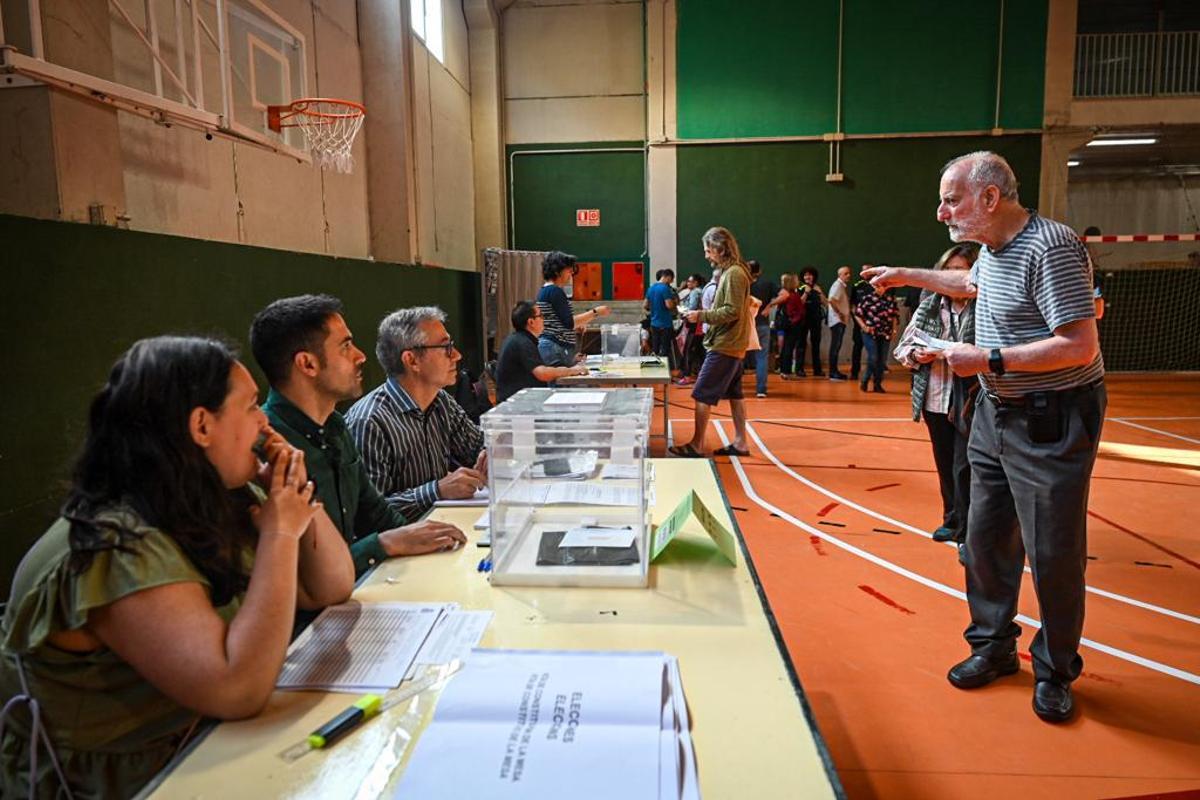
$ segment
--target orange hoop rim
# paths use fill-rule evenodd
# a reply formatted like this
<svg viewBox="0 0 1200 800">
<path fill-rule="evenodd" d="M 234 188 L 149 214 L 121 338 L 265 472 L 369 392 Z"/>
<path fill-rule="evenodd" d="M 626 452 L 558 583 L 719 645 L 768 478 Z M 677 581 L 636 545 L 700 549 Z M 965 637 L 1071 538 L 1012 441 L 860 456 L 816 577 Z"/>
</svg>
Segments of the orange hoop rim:
<svg viewBox="0 0 1200 800">
<path fill-rule="evenodd" d="M 269 105 L 267 108 L 269 129 L 279 132 L 283 127 L 299 127 L 301 123 L 286 121 L 297 116 L 303 116 L 310 125 L 334 124 L 341 120 L 365 117 L 366 108 L 362 104 L 352 101 L 335 98 L 302 98 L 285 105 Z M 309 105 L 326 104 L 343 107 L 344 111 L 324 111 L 310 110 Z"/>
</svg>

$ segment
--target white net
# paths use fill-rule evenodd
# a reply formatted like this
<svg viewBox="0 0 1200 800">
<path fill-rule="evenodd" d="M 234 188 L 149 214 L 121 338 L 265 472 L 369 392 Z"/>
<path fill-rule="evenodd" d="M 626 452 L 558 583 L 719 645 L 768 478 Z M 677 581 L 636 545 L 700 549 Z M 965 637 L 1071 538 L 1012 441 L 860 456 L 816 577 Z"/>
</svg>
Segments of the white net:
<svg viewBox="0 0 1200 800">
<path fill-rule="evenodd" d="M 351 104 L 324 100 L 300 101 L 294 105 L 295 115 L 290 122 L 301 128 L 314 159 L 321 169 L 331 169 L 343 174 L 352 172 L 354 162 L 351 150 L 354 141 L 366 116 L 361 108 Z"/>
<path fill-rule="evenodd" d="M 1114 371 L 1200 371 L 1200 349 L 1197 345 L 1197 335 L 1200 331 L 1200 263 L 1147 262 L 1132 268 L 1101 270 L 1099 275 L 1106 306 L 1104 315 L 1098 324 L 1101 347 L 1106 369 Z"/>
</svg>

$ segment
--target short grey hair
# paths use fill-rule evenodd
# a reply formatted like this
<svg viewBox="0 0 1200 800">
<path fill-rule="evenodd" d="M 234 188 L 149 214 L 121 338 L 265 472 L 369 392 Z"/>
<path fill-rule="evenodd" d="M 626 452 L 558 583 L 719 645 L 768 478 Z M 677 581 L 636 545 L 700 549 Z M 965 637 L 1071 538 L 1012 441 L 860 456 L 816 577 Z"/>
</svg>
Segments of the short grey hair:
<svg viewBox="0 0 1200 800">
<path fill-rule="evenodd" d="M 1010 165 L 1002 156 L 990 151 L 976 151 L 955 158 L 946 163 L 941 171 L 942 175 L 962 162 L 969 162 L 970 167 L 966 177 L 968 186 L 978 193 L 990 186 L 996 186 L 1003 200 L 1019 201 L 1017 178 Z"/>
<path fill-rule="evenodd" d="M 396 310 L 385 317 L 380 323 L 376 347 L 376 355 L 380 364 L 387 374 L 400 376 L 405 372 L 402 356 L 403 352 L 427 343 L 427 336 L 420 326 L 427 321 L 446 322 L 446 313 L 437 306 L 422 306 Z"/>
</svg>

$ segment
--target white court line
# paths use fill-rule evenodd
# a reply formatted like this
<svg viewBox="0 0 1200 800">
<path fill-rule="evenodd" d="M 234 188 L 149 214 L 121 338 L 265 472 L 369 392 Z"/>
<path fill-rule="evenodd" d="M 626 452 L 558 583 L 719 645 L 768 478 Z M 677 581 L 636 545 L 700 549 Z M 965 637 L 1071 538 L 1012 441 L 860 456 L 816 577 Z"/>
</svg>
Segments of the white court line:
<svg viewBox="0 0 1200 800">
<path fill-rule="evenodd" d="M 1151 421 L 1185 421 L 1200 420 L 1200 416 L 1126 416 L 1118 418 L 1114 417 L 1109 419 Z"/>
<path fill-rule="evenodd" d="M 831 491 L 796 472 L 781 462 L 765 444 L 754 429 L 752 424 L 748 423 L 746 430 L 766 457 L 780 469 L 801 483 L 828 497 L 867 515 L 888 523 L 928 539 L 933 539 L 930 533 L 861 505 Z M 1191 623 L 1200 625 L 1200 617 L 1195 616 L 1088 585 L 1086 591 L 1116 601 Z M 945 546 L 956 548 L 954 543 L 946 541 Z M 1030 568 L 1026 566 L 1023 571 L 1031 574 Z"/>
<path fill-rule="evenodd" d="M 756 504 L 786 520 L 793 525 L 835 546 L 896 574 L 900 575 L 941 593 L 966 601 L 966 594 L 961 591 L 911 571 L 843 541 L 817 528 L 810 526 L 760 497 L 750 483 L 740 463 L 740 458 L 733 456 L 731 461 L 744 491 Z M 1085 638 L 1081 638 L 1081 645 L 1115 657 L 1200 686 L 1200 675 L 1193 673 Z M 1019 613 L 1015 620 L 1034 628 L 1041 628 L 1040 622 Z M 713 420 L 723 444 L 730 443 L 719 420 Z"/>
<path fill-rule="evenodd" d="M 1195 444 L 1200 445 L 1200 439 L 1193 438 L 1129 421 L 1129 418 L 1110 418 L 1110 421 L 1120 423 L 1135 428 Z"/>
</svg>

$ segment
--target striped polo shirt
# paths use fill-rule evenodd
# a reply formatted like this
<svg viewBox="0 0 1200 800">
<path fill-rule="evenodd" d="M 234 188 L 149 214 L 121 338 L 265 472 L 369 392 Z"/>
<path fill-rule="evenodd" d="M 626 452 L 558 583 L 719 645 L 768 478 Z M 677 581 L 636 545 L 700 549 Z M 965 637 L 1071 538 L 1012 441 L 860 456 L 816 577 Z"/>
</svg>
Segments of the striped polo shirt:
<svg viewBox="0 0 1200 800">
<path fill-rule="evenodd" d="M 382 385 L 368 393 L 354 404 L 345 415 L 345 420 L 364 463 L 367 475 L 391 508 L 410 521 L 418 519 L 440 499 L 437 482 L 459 466 L 473 467 L 484 444 L 482 432 L 447 392 L 440 390 L 428 408 L 422 410 L 403 387 L 391 376 Z"/>
<path fill-rule="evenodd" d="M 1069 227 L 1031 212 L 1028 223 L 1014 239 L 995 252 L 984 245 L 970 273 L 970 279 L 978 288 L 975 316 L 976 345 L 986 350 L 1020 345 L 1050 338 L 1056 329 L 1066 324 L 1095 316 L 1090 262 L 1083 244 Z M 985 389 L 1005 398 L 1013 399 L 1034 391 L 1063 389 L 1091 383 L 1104 377 L 1103 358 L 1098 354 L 1091 364 L 1038 373 L 1008 371 L 1003 377 L 983 372 L 980 379 Z"/>
<path fill-rule="evenodd" d="M 550 339 L 563 347 L 575 348 L 577 341 L 574 325 L 574 316 L 573 307 L 562 288 L 553 284 L 545 284 L 539 291 L 536 302 L 544 321 L 544 328 L 541 337 Z"/>
</svg>

